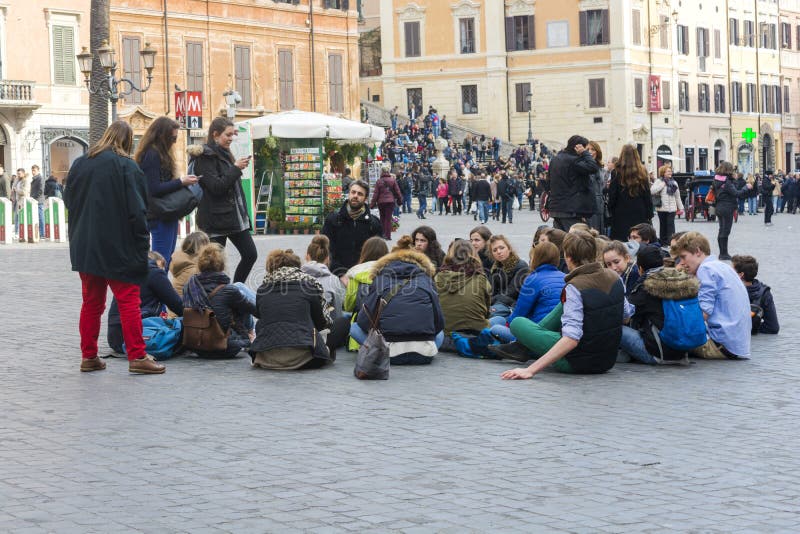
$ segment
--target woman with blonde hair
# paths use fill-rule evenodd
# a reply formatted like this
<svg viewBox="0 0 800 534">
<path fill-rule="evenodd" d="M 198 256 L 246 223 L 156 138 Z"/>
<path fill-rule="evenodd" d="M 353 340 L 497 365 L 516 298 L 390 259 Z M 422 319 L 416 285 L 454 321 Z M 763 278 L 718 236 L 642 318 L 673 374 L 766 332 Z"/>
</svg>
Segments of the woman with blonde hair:
<svg viewBox="0 0 800 534">
<path fill-rule="evenodd" d="M 148 274 L 149 235 L 146 214 L 147 187 L 145 177 L 138 165 L 129 156 L 133 143 L 133 129 L 125 121 L 115 121 L 106 130 L 101 139 L 73 163 L 70 169 L 63 199 L 70 215 L 69 244 L 72 269 L 80 273 L 83 300 L 79 323 L 82 356 L 81 371 L 87 372 L 104 370 L 106 365 L 98 356 L 97 340 L 101 324 L 101 316 L 105 307 L 107 288 L 111 288 L 119 307 L 122 333 L 126 348 L 130 373 L 161 374 L 166 368 L 145 353 L 140 308 L 140 285 L 146 281 Z"/>
<path fill-rule="evenodd" d="M 519 258 L 507 237 L 496 233 L 489 239 L 489 245 L 494 261 L 489 274 L 489 280 L 492 286 L 492 305 L 490 311 L 490 324 L 505 324 L 505 318 L 510 315 L 519 295 L 524 280 L 528 273 L 528 266 L 526 262 Z"/>
<path fill-rule="evenodd" d="M 668 243 L 670 238 L 675 232 L 675 219 L 677 212 L 683 211 L 684 207 L 677 182 L 673 178 L 673 171 L 671 165 L 667 164 L 660 167 L 658 171 L 658 178 L 650 188 L 650 192 L 653 197 L 659 199 L 658 205 L 656 209 L 659 221 L 659 241 L 662 245 Z"/>
<path fill-rule="evenodd" d="M 642 164 L 636 148 L 631 145 L 624 145 L 611 176 L 608 195 L 608 205 L 612 218 L 610 238 L 614 240 L 627 241 L 629 229 L 637 224 L 645 222 L 650 223 L 653 216 L 653 208 L 648 175 L 646 170 Z"/>
</svg>

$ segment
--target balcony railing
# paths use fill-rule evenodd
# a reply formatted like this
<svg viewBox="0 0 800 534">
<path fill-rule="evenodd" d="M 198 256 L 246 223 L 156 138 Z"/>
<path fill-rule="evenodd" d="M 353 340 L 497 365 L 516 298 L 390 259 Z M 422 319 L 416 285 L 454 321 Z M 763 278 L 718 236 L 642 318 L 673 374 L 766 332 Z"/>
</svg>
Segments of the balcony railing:
<svg viewBox="0 0 800 534">
<path fill-rule="evenodd" d="M 34 104 L 34 92 L 35 82 L 31 81 L 0 80 L 0 104 Z"/>
</svg>

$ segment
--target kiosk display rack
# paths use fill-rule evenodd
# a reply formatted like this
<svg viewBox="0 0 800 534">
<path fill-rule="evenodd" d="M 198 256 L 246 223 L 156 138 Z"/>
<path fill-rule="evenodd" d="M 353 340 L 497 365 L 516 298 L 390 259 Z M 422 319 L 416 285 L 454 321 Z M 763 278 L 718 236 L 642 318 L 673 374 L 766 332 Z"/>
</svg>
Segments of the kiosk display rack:
<svg viewBox="0 0 800 534">
<path fill-rule="evenodd" d="M 323 186 L 322 175 L 323 165 L 320 148 L 292 148 L 285 156 L 284 172 L 285 210 L 285 218 L 287 222 L 305 223 L 312 224 L 320 222 L 323 210 Z"/>
</svg>

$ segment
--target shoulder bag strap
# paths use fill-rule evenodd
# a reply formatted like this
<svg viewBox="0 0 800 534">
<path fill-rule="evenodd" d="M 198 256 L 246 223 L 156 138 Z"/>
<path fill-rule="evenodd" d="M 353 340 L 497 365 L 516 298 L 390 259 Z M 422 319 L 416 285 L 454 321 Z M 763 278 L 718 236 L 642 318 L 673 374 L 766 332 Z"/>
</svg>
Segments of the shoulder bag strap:
<svg viewBox="0 0 800 534">
<path fill-rule="evenodd" d="M 369 314 L 368 310 L 366 309 L 366 305 L 363 305 L 364 311 L 367 315 L 370 322 L 371 328 L 378 329 L 379 320 L 383 310 L 385 307 L 392 299 L 411 279 L 406 279 L 397 285 L 388 292 L 388 296 L 379 298 L 375 312 L 373 314 Z"/>
<path fill-rule="evenodd" d="M 208 294 L 209 302 L 213 297 L 219 290 L 227 285 L 228 284 L 220 284 L 210 293 Z"/>
</svg>

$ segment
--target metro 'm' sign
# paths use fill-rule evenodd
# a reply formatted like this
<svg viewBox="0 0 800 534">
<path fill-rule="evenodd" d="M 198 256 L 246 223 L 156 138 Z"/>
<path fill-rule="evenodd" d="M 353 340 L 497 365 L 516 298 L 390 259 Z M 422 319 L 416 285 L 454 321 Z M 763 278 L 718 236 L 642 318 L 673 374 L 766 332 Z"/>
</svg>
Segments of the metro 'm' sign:
<svg viewBox="0 0 800 534">
<path fill-rule="evenodd" d="M 176 120 L 179 124 L 181 128 L 198 129 L 202 128 L 202 91 L 181 91 L 175 93 L 175 106 Z"/>
</svg>

